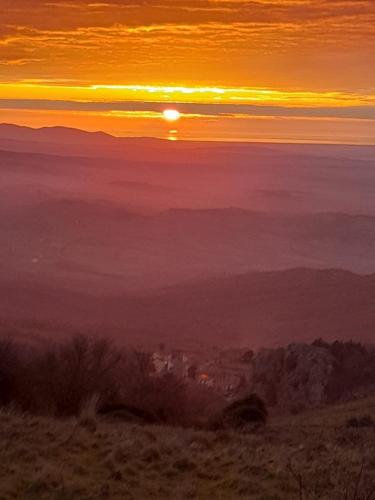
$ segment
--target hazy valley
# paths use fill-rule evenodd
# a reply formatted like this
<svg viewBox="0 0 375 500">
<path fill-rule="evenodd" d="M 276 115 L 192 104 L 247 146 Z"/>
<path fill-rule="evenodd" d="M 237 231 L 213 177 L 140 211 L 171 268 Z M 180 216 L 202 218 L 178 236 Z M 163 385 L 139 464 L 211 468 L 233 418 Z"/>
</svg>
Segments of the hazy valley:
<svg viewBox="0 0 375 500">
<path fill-rule="evenodd" d="M 373 416 L 375 303 L 375 148 L 361 147 L 254 144 L 176 143 L 151 139 L 125 139 L 61 128 L 35 130 L 0 124 L 0 404 L 1 440 L 0 497 L 45 500 L 124 498 L 173 498 L 281 500 L 289 499 L 370 500 L 374 494 L 372 449 L 375 421 Z"/>
<path fill-rule="evenodd" d="M 0 226 L 1 318 L 4 325 L 16 320 L 19 325 L 43 324 L 45 328 L 99 328 L 114 332 L 123 341 L 156 342 L 161 339 L 180 344 L 197 342 L 204 330 L 204 343 L 236 343 L 256 346 L 281 344 L 292 341 L 309 341 L 321 335 L 329 339 L 353 337 L 368 341 L 374 326 L 375 220 L 375 173 L 374 147 L 247 144 L 180 143 L 149 139 L 119 139 L 103 134 L 92 134 L 61 128 L 36 130 L 0 125 Z"/>
</svg>

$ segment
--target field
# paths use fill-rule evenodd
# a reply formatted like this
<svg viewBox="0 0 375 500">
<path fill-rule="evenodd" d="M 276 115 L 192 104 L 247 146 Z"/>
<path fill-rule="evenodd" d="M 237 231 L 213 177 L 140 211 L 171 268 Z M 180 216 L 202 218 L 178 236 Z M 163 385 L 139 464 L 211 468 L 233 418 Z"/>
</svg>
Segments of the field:
<svg viewBox="0 0 375 500">
<path fill-rule="evenodd" d="M 354 417 L 360 418 L 375 413 L 375 399 L 359 401 L 291 417 L 273 418 L 262 431 L 241 433 L 226 431 L 212 432 L 187 429 L 108 422 L 97 418 L 62 421 L 12 413 L 3 411 L 0 416 L 0 499 L 34 500 L 145 499 L 243 499 L 272 500 L 284 499 L 311 500 L 321 499 L 338 500 L 370 500 L 375 483 L 375 459 L 373 453 L 375 442 L 374 426 L 347 427 L 347 420 Z"/>
</svg>

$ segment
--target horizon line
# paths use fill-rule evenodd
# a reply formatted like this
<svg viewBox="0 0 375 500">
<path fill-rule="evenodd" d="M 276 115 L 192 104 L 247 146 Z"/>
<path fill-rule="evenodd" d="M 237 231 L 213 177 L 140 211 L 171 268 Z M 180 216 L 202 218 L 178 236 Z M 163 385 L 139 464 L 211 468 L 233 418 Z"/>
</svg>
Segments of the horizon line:
<svg viewBox="0 0 375 500">
<path fill-rule="evenodd" d="M 125 140 L 148 140 L 161 141 L 165 143 L 175 144 L 182 143 L 210 143 L 215 144 L 219 143 L 228 144 L 266 144 L 304 146 L 327 146 L 350 147 L 368 147 L 375 148 L 375 143 L 341 142 L 295 139 L 281 140 L 283 139 L 260 139 L 248 140 L 241 138 L 237 139 L 231 138 L 232 139 L 212 138 L 203 139 L 191 138 L 179 138 L 173 137 L 173 139 L 167 137 L 153 136 L 127 136 L 117 135 L 101 130 L 89 130 L 82 128 L 72 127 L 61 125 L 56 125 L 36 127 L 10 122 L 0 122 L 0 127 L 18 127 L 16 128 L 31 130 L 35 132 L 46 130 L 53 130 L 60 129 L 78 132 L 92 135 L 99 134 L 103 134 L 106 138 Z M 25 139 L 14 139 L 4 138 L 0 136 L 0 140 L 17 140 L 20 142 L 29 142 Z"/>
</svg>

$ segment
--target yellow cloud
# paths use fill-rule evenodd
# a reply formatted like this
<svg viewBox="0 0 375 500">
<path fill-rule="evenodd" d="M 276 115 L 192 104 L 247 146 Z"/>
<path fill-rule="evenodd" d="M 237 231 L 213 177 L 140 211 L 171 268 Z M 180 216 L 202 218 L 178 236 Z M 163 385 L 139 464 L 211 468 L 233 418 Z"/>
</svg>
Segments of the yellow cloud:
<svg viewBox="0 0 375 500">
<path fill-rule="evenodd" d="M 375 104 L 375 94 L 335 92 L 285 91 L 273 89 L 252 88 L 244 87 L 209 87 L 187 86 L 139 85 L 112 85 L 100 84 L 84 86 L 80 85 L 67 85 L 63 83 L 56 82 L 56 84 L 44 83 L 6 83 L 0 84 L 0 99 L 34 99 L 97 102 L 136 101 L 145 102 L 206 103 L 229 104 L 251 104 L 299 106 L 354 106 Z"/>
<path fill-rule="evenodd" d="M 102 1 L 72 0 L 42 2 L 38 0 L 0 0 L 1 11 L 0 30 L 0 47 L 1 81 L 18 81 L 22 79 L 73 80 L 85 85 L 100 82 L 112 84 L 137 82 L 143 84 L 150 82 L 176 86 L 182 83 L 187 87 L 197 86 L 258 87 L 289 89 L 341 90 L 345 93 L 373 87 L 375 72 L 373 61 L 375 50 L 375 1 L 362 0 L 155 0 L 147 2 L 136 0 L 125 2 L 109 0 Z M 13 65 L 6 61 L 20 61 Z"/>
</svg>

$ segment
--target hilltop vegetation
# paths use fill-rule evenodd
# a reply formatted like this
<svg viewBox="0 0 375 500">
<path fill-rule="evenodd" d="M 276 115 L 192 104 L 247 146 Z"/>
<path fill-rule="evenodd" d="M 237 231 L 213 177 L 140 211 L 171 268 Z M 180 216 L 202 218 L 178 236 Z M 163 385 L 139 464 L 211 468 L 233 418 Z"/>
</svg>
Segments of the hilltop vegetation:
<svg viewBox="0 0 375 500">
<path fill-rule="evenodd" d="M 310 344 L 291 344 L 283 348 L 252 350 L 240 349 L 195 353 L 178 351 L 173 354 L 121 347 L 104 338 L 76 335 L 57 342 L 44 341 L 39 343 L 6 338 L 0 339 L 0 405 L 35 414 L 62 417 L 78 416 L 84 407 L 94 401 L 96 410 L 106 412 L 124 410 L 133 421 L 150 422 L 184 426 L 207 427 L 212 419 L 216 420 L 232 401 L 248 399 L 251 394 L 257 394 L 265 404 L 252 400 L 251 409 L 239 410 L 239 414 L 266 415 L 268 409 L 274 414 L 298 413 L 304 410 L 373 394 L 375 385 L 375 351 L 373 347 L 350 341 L 329 343 L 319 339 Z"/>
<path fill-rule="evenodd" d="M 207 419 L 210 413 L 218 411 L 226 403 L 222 397 L 195 384 L 189 384 L 170 373 L 156 377 L 149 353 L 117 348 L 104 339 L 78 335 L 55 344 L 34 345 L 30 343 L 18 343 L 6 339 L 0 341 L 0 405 L 38 415 L 47 415 L 55 417 L 65 417 L 78 416 L 85 406 L 93 404 L 95 410 L 118 406 L 136 410 L 127 412 L 127 416 L 133 420 L 148 421 L 177 425 L 193 425 L 202 419 Z"/>
<path fill-rule="evenodd" d="M 231 408 L 240 415 L 267 415 L 267 407 L 275 414 L 288 414 L 341 401 L 350 400 L 374 393 L 375 381 L 375 351 L 373 347 L 351 342 L 335 342 L 330 344 L 320 339 L 310 344 L 290 344 L 284 348 L 253 350 L 235 349 L 220 352 L 214 350 L 210 359 L 200 353 L 201 358 L 191 357 L 189 352 L 177 351 L 177 357 L 152 352 L 120 347 L 103 338 L 76 335 L 54 343 L 48 341 L 41 343 L 0 339 L 0 406 L 9 406 L 23 412 L 56 417 L 78 416 L 84 407 L 93 402 L 96 410 L 104 412 L 123 410 L 136 421 L 195 427 L 207 427 L 212 419 L 216 420 L 231 402 L 244 399 L 253 402 Z M 261 398 L 261 402 L 248 398 L 253 393 Z M 258 421 L 266 421 L 261 416 Z"/>
<path fill-rule="evenodd" d="M 298 412 L 305 408 L 321 406 L 326 404 L 353 399 L 357 397 L 374 393 L 375 381 L 375 352 L 372 346 L 365 346 L 359 343 L 336 341 L 330 344 L 318 338 L 311 344 L 290 344 L 284 348 L 270 349 L 262 349 L 253 358 L 253 383 L 251 389 L 262 396 L 269 406 L 286 411 Z"/>
</svg>

